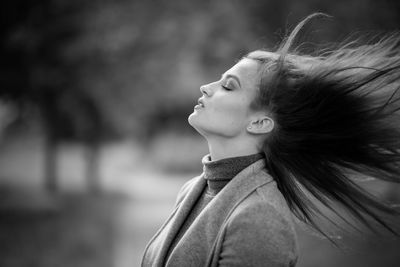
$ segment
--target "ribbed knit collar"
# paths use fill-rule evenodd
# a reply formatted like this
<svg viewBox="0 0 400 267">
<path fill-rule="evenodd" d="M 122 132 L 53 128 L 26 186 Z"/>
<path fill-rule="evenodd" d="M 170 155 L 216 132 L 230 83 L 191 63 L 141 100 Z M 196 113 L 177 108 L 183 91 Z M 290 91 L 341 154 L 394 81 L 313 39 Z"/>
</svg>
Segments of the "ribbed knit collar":
<svg viewBox="0 0 400 267">
<path fill-rule="evenodd" d="M 253 163 L 265 157 L 263 153 L 258 153 L 244 156 L 233 157 L 212 161 L 209 153 L 202 158 L 204 177 L 207 181 L 208 188 L 207 189 L 207 194 L 211 195 L 215 195 L 234 177 L 241 171 Z"/>
</svg>

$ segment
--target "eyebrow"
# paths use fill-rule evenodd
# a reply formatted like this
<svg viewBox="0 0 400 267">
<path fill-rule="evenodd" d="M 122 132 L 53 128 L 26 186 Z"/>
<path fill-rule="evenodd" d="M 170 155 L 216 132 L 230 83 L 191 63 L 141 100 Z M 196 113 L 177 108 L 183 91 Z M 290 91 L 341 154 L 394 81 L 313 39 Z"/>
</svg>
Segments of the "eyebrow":
<svg viewBox="0 0 400 267">
<path fill-rule="evenodd" d="M 241 84 L 239 78 L 237 76 L 230 74 L 228 74 L 224 75 L 224 74 L 220 77 L 224 77 L 225 76 L 227 78 L 232 78 L 236 80 L 240 87 L 241 87 Z"/>
</svg>

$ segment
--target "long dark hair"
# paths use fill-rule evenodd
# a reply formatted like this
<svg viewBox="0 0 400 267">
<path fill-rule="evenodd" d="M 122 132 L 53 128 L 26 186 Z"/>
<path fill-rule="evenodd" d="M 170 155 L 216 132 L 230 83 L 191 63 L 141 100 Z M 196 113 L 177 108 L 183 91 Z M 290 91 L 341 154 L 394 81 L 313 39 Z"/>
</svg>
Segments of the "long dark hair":
<svg viewBox="0 0 400 267">
<path fill-rule="evenodd" d="M 253 100 L 252 108 L 267 110 L 275 122 L 275 127 L 263 144 L 262 148 L 266 157 L 268 170 L 273 176 L 293 213 L 300 219 L 320 231 L 314 215 L 325 215 L 311 199 L 307 191 L 324 205 L 336 213 L 333 203 L 340 203 L 357 218 L 366 225 L 371 227 L 368 217 L 373 219 L 390 231 L 397 233 L 381 215 L 386 214 L 400 214 L 396 210 L 367 192 L 352 179 L 353 175 L 363 175 L 391 182 L 400 182 L 400 94 L 400 53 L 399 49 L 400 37 L 396 34 L 386 35 L 373 44 L 359 45 L 355 42 L 350 42 L 335 49 L 321 51 L 320 55 L 310 56 L 289 51 L 296 37 L 305 24 L 313 18 L 325 15 L 318 13 L 309 16 L 297 25 L 275 53 L 256 51 L 245 56 L 261 62 L 261 77 L 258 97 Z"/>
</svg>

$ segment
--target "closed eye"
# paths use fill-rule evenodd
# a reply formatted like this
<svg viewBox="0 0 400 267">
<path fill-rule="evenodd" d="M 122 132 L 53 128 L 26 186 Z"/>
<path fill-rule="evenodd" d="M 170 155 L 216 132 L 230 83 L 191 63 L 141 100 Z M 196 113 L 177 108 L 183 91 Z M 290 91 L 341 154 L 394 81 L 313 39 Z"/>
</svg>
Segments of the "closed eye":
<svg viewBox="0 0 400 267">
<path fill-rule="evenodd" d="M 223 85 L 221 85 L 222 88 L 229 91 L 233 90 L 234 89 L 230 89 L 230 88 Z"/>
<path fill-rule="evenodd" d="M 229 78 L 224 80 L 223 80 L 221 84 L 221 87 L 226 90 L 230 90 L 228 91 L 234 90 L 232 89 L 236 87 L 235 86 L 234 83 L 231 78 Z"/>
<path fill-rule="evenodd" d="M 237 76 L 230 74 L 223 74 L 221 77 L 221 79 L 226 81 L 225 85 L 226 84 L 228 83 L 232 83 L 236 84 L 235 83 L 240 87 L 241 87 L 241 84 L 239 78 Z"/>
</svg>

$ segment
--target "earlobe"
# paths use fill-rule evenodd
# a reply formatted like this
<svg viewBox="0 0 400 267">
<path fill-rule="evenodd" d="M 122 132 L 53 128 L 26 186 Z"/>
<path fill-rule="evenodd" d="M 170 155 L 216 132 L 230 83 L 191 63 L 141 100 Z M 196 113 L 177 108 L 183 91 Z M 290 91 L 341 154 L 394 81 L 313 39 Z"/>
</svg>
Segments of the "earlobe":
<svg viewBox="0 0 400 267">
<path fill-rule="evenodd" d="M 274 127 L 274 122 L 272 118 L 266 116 L 264 117 L 259 119 L 251 122 L 249 126 L 247 127 L 247 131 L 254 134 L 264 134 L 268 133 L 272 131 Z"/>
</svg>

